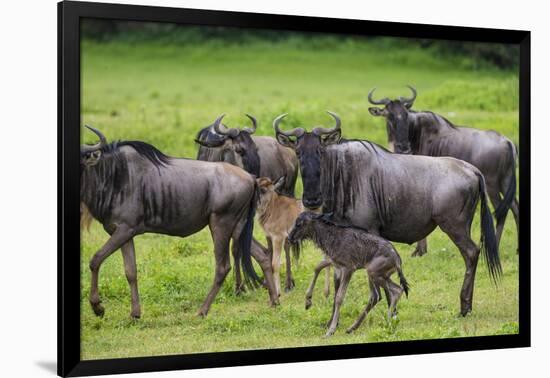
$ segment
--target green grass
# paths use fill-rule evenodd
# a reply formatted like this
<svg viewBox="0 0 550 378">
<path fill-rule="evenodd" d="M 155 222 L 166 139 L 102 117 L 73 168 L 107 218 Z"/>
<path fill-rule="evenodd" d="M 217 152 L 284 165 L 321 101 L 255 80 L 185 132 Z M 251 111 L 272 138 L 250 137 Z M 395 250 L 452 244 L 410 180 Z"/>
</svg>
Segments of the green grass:
<svg viewBox="0 0 550 378">
<path fill-rule="evenodd" d="M 227 123 L 233 126 L 246 124 L 244 113 L 249 112 L 259 119 L 258 135 L 273 135 L 270 122 L 280 113 L 289 112 L 286 127 L 332 124 L 325 110 L 335 111 L 342 117 L 344 136 L 350 138 L 366 138 L 385 146 L 385 122 L 369 115 L 366 96 L 371 87 L 378 86 L 378 96 L 408 95 L 405 83 L 414 85 L 419 93 L 415 108 L 440 112 L 455 123 L 497 130 L 518 143 L 518 73 L 493 70 L 471 71 L 450 60 L 436 59 L 427 52 L 416 49 L 391 49 L 374 41 L 346 43 L 336 48 L 319 43 L 308 46 L 291 40 L 271 45 L 263 41 L 247 45 L 229 44 L 175 45 L 148 42 L 108 43 L 84 42 L 82 48 L 82 122 L 99 128 L 109 139 L 136 139 L 152 143 L 166 153 L 174 156 L 195 157 L 197 148 L 193 141 L 197 131 L 223 113 L 227 113 Z M 315 265 L 321 258 L 320 252 L 308 245 L 295 272 L 297 288 L 281 297 L 281 307 L 269 308 L 266 290 L 258 290 L 239 296 L 234 295 L 234 276 L 230 274 L 206 318 L 198 318 L 195 314 L 205 297 L 213 279 L 214 259 L 208 229 L 185 239 L 150 234 L 136 237 L 139 286 L 142 305 L 142 320 L 130 321 L 130 297 L 120 253 L 116 253 L 105 262 L 100 273 L 100 292 L 106 311 L 104 318 L 95 318 L 87 300 L 90 284 L 89 259 L 108 238 L 99 224 L 93 223 L 89 233 L 82 232 L 81 265 L 82 359 L 90 359 L 286 347 L 518 333 L 518 269 L 515 225 L 509 216 L 501 246 L 504 275 L 498 288 L 491 284 L 484 261 L 480 262 L 474 295 L 473 313 L 465 318 L 458 316 L 460 288 L 465 267 L 458 250 L 442 232 L 437 229 L 429 238 L 429 254 L 421 258 L 410 258 L 414 246 L 396 245 L 404 261 L 404 272 L 412 286 L 409 299 L 403 298 L 399 305 L 399 322 L 387 323 L 385 303 L 379 304 L 356 333 L 347 336 L 344 329 L 353 322 L 368 301 L 368 288 L 364 272 L 355 273 L 342 309 L 340 325 L 333 338 L 324 339 L 324 325 L 330 316 L 331 302 L 322 296 L 323 275 L 314 294 L 314 307 L 304 310 L 304 295 Z M 477 215 L 472 228 L 475 241 L 479 239 L 479 220 Z M 83 142 L 96 142 L 91 132 L 83 132 Z M 259 241 L 265 238 L 257 226 L 255 232 Z"/>
</svg>

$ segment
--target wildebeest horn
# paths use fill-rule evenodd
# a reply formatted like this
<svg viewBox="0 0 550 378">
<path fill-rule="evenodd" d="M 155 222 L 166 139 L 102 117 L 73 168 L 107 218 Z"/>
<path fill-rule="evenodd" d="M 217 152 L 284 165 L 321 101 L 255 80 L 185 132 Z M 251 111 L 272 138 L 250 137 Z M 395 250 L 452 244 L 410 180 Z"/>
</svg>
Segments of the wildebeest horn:
<svg viewBox="0 0 550 378">
<path fill-rule="evenodd" d="M 222 114 L 215 120 L 214 125 L 214 129 L 218 134 L 222 135 L 226 135 L 231 137 L 235 137 L 239 135 L 240 131 L 239 129 L 235 128 L 227 128 L 223 125 L 221 123 L 222 119 L 224 118 L 225 114 Z"/>
<path fill-rule="evenodd" d="M 287 113 L 286 113 L 279 115 L 273 122 L 273 126 L 277 134 L 281 134 L 286 136 L 288 137 L 293 136 L 298 137 L 302 136 L 305 132 L 305 130 L 304 129 L 299 127 L 286 132 L 281 130 L 279 127 L 279 123 L 281 122 L 283 118 L 287 116 Z"/>
<path fill-rule="evenodd" d="M 330 111 L 326 112 L 331 115 L 335 120 L 336 123 L 334 127 L 330 128 L 326 128 L 318 127 L 315 128 L 311 131 L 316 135 L 320 136 L 319 135 L 331 133 L 340 129 L 341 125 L 341 121 L 339 117 L 334 113 Z"/>
<path fill-rule="evenodd" d="M 404 103 L 411 104 L 415 101 L 417 94 L 416 89 L 409 85 L 406 86 L 412 91 L 413 95 L 411 98 L 400 97 L 400 101 Z"/>
<path fill-rule="evenodd" d="M 369 92 L 368 97 L 369 102 L 374 105 L 385 105 L 390 102 L 390 99 L 386 97 L 380 100 L 374 100 L 372 96 L 374 92 L 376 89 L 376 87 Z"/>
<path fill-rule="evenodd" d="M 98 130 L 88 125 L 84 126 L 93 132 L 99 137 L 100 141 L 100 142 L 94 145 L 81 145 L 80 151 L 84 153 L 96 151 L 106 145 L 107 145 L 107 140 L 105 136 Z"/>
<path fill-rule="evenodd" d="M 244 114 L 251 120 L 253 128 L 244 128 L 243 131 L 248 132 L 246 133 L 252 134 L 256 131 L 257 125 L 257 121 L 255 117 L 249 114 Z"/>
</svg>

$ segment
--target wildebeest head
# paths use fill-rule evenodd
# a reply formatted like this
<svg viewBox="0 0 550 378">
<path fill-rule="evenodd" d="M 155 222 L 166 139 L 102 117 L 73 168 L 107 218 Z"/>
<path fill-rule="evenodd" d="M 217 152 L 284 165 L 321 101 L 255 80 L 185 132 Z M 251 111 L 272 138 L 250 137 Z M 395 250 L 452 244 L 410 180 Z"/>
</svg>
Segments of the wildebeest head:
<svg viewBox="0 0 550 378">
<path fill-rule="evenodd" d="M 254 175 L 259 176 L 260 172 L 260 160 L 256 145 L 250 136 L 256 131 L 257 125 L 257 121 L 253 116 L 246 114 L 252 123 L 252 128 L 228 128 L 220 122 L 226 114 L 222 114 L 212 125 L 200 131 L 195 141 L 199 144 L 204 147 L 215 149 L 221 149 L 220 156 L 221 160 L 240 167 Z M 199 152 L 198 160 L 211 160 L 206 156 L 201 156 L 201 152 Z"/>
<path fill-rule="evenodd" d="M 313 226 L 314 222 L 326 216 L 325 214 L 319 214 L 309 211 L 301 213 L 297 219 L 293 228 L 289 234 L 288 239 L 290 243 L 295 244 L 301 243 L 302 241 L 312 239 L 314 235 L 314 231 Z"/>
<path fill-rule="evenodd" d="M 412 97 L 408 98 L 401 97 L 395 100 L 391 100 L 387 97 L 380 100 L 373 100 L 373 94 L 376 88 L 372 89 L 368 95 L 368 99 L 371 104 L 378 105 L 384 105 L 384 108 L 372 107 L 369 108 L 369 112 L 375 116 L 382 116 L 386 118 L 389 130 L 395 137 L 395 152 L 407 154 L 411 153 L 411 147 L 409 139 L 409 111 L 415 101 L 417 93 L 413 87 L 408 86 L 413 93 Z"/>
<path fill-rule="evenodd" d="M 84 125 L 98 136 L 100 140 L 97 144 L 93 145 L 81 145 L 80 150 L 80 162 L 81 168 L 93 166 L 97 164 L 100 160 L 102 155 L 102 150 L 107 144 L 107 140 L 105 136 L 98 130 L 90 126 Z"/>
<path fill-rule="evenodd" d="M 279 124 L 286 115 L 286 113 L 279 116 L 274 120 L 273 125 L 276 132 L 276 139 L 281 145 L 294 149 L 300 162 L 300 167 L 304 189 L 302 201 L 305 207 L 312 210 L 318 209 L 322 203 L 320 183 L 321 165 L 320 163 L 321 155 L 327 146 L 338 143 L 341 138 L 341 122 L 339 117 L 335 114 L 329 111 L 328 113 L 334 118 L 336 123 L 334 127 L 330 128 L 317 127 L 313 128 L 311 132 L 307 132 L 304 128 L 299 127 L 288 131 L 283 131 L 279 128 Z"/>
</svg>

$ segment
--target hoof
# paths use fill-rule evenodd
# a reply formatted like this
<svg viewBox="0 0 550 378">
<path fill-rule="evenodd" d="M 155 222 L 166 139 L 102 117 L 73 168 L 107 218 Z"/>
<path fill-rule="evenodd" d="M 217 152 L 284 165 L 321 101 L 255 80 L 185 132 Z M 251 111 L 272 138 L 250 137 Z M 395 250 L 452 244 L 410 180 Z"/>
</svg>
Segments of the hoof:
<svg viewBox="0 0 550 378">
<path fill-rule="evenodd" d="M 287 284 L 285 288 L 285 292 L 287 293 L 294 289 L 295 288 L 295 284 L 293 279 L 292 282 L 288 283 Z"/>
<path fill-rule="evenodd" d="M 132 312 L 130 315 L 131 318 L 135 320 L 137 320 L 141 318 L 141 313 L 139 312 Z"/>
<path fill-rule="evenodd" d="M 305 309 L 307 310 L 311 308 L 312 304 L 312 302 L 310 301 L 306 301 L 305 305 Z"/>
<path fill-rule="evenodd" d="M 95 304 L 97 305 L 92 305 L 92 308 L 96 316 L 101 317 L 103 317 L 105 312 L 105 310 L 103 306 L 99 304 Z"/>
<path fill-rule="evenodd" d="M 472 312 L 472 309 L 470 308 L 466 308 L 468 309 L 461 310 L 460 315 L 463 317 L 465 317 Z"/>
<path fill-rule="evenodd" d="M 276 307 L 280 305 L 280 303 L 278 299 L 276 300 L 270 300 L 269 303 L 270 307 Z"/>
<path fill-rule="evenodd" d="M 201 309 L 201 310 L 198 311 L 196 315 L 199 317 L 204 318 L 206 317 L 208 312 Z"/>
<path fill-rule="evenodd" d="M 334 334 L 335 330 L 336 329 L 329 329 L 326 333 L 324 337 L 326 338 L 330 337 Z"/>
<path fill-rule="evenodd" d="M 349 328 L 346 330 L 347 335 L 348 334 L 350 334 L 355 331 L 356 327 L 355 329 L 353 326 Z"/>
<path fill-rule="evenodd" d="M 326 299 L 327 298 L 328 298 L 330 294 L 330 290 L 324 290 L 323 293 Z"/>
</svg>

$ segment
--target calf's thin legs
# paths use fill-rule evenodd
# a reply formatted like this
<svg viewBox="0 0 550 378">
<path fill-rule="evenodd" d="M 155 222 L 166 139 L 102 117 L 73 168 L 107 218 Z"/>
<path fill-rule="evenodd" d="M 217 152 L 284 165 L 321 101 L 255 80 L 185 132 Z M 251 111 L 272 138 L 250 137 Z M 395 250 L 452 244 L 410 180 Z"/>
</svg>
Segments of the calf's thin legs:
<svg viewBox="0 0 550 378">
<path fill-rule="evenodd" d="M 314 271 L 314 275 L 309 287 L 308 288 L 306 293 L 305 308 L 308 309 L 311 307 L 312 303 L 312 296 L 316 281 L 321 271 L 330 265 L 332 265 L 330 261 L 326 259 L 323 259 L 316 267 Z"/>
<path fill-rule="evenodd" d="M 362 323 L 366 317 L 369 311 L 380 301 L 381 297 L 380 288 L 369 278 L 370 293 L 370 297 L 365 309 L 360 315 L 357 320 L 353 323 L 351 327 L 348 328 L 346 332 L 350 333 L 356 330 Z"/>
<path fill-rule="evenodd" d="M 288 240 L 288 238 L 285 238 L 284 246 L 286 262 L 286 275 L 285 292 L 288 292 L 292 290 L 295 286 L 295 282 L 292 275 L 291 262 L 290 244 Z"/>
<path fill-rule="evenodd" d="M 348 285 L 351 279 L 353 272 L 352 270 L 345 268 L 339 268 L 340 271 L 338 288 L 335 292 L 334 302 L 334 306 L 332 318 L 328 329 L 325 335 L 327 337 L 333 335 L 335 331 L 338 324 L 341 304 L 342 304 L 347 290 Z"/>
</svg>

